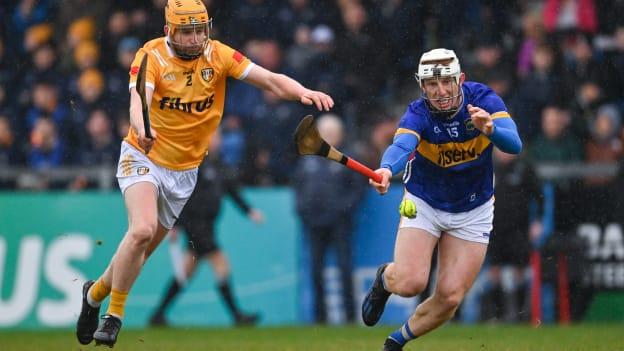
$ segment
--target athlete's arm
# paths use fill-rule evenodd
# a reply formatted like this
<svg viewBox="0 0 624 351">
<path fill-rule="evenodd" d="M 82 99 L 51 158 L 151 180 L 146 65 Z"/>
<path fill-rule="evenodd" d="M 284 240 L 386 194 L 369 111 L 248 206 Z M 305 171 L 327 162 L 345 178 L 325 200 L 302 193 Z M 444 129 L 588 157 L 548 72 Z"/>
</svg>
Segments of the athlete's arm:
<svg viewBox="0 0 624 351">
<path fill-rule="evenodd" d="M 380 168 L 387 168 L 395 175 L 401 172 L 405 167 L 409 156 L 415 149 L 419 141 L 417 136 L 409 133 L 401 134 L 395 136 L 392 144 L 385 151 L 380 164 Z"/>
<path fill-rule="evenodd" d="M 474 126 L 490 139 L 494 145 L 504 152 L 512 154 L 519 154 L 522 148 L 522 143 L 518 134 L 515 122 L 510 118 L 506 117 L 493 119 L 491 114 L 487 111 L 479 107 L 470 104 L 467 106 Z"/>
<path fill-rule="evenodd" d="M 130 90 L 130 106 L 129 110 L 130 120 L 130 127 L 133 128 L 138 137 L 137 139 L 139 144 L 147 154 L 152 147 L 157 135 L 155 130 L 151 128 L 152 138 L 146 138 L 143 117 L 141 99 L 134 85 Z M 153 89 L 147 85 L 145 91 L 147 106 L 151 106 L 151 102 L 153 95 Z"/>
<path fill-rule="evenodd" d="M 314 104 L 319 111 L 328 111 L 333 107 L 334 103 L 333 99 L 325 93 L 308 89 L 295 80 L 285 75 L 272 72 L 256 64 L 255 64 L 244 79 L 247 82 L 255 86 L 272 92 L 282 99 L 295 101 L 299 101 L 303 104 L 308 105 Z"/>
<path fill-rule="evenodd" d="M 512 154 L 519 154 L 522 149 L 522 143 L 517 130 L 515 122 L 510 118 L 499 118 L 493 120 L 493 132 L 489 137 L 493 144 L 501 150 L 501 151 Z"/>
</svg>

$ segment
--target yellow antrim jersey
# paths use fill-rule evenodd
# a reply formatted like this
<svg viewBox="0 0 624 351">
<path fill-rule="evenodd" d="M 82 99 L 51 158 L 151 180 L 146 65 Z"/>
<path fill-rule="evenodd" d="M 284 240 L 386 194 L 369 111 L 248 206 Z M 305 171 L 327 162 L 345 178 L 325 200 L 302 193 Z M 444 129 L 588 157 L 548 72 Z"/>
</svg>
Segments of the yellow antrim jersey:
<svg viewBox="0 0 624 351">
<path fill-rule="evenodd" d="M 254 64 L 239 52 L 218 41 L 211 40 L 202 56 L 195 60 L 187 61 L 177 58 L 166 42 L 166 38 L 162 37 L 148 42 L 137 53 L 130 72 L 130 88 L 135 86 L 140 63 L 143 55 L 148 54 L 148 61 L 146 73 L 146 86 L 155 89 L 150 108 L 150 120 L 152 128 L 157 131 L 157 139 L 152 149 L 147 156 L 156 164 L 174 170 L 185 170 L 197 167 L 205 156 L 210 140 L 222 117 L 224 104 L 226 80 L 228 76 L 238 79 L 244 79 Z M 131 127 L 125 141 L 140 150 L 135 132 Z"/>
</svg>

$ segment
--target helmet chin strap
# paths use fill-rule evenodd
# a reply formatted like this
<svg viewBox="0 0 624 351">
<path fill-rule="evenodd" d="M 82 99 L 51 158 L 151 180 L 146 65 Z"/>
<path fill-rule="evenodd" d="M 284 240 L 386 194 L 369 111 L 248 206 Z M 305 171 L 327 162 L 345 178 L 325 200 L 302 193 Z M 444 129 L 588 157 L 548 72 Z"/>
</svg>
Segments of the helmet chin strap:
<svg viewBox="0 0 624 351">
<path fill-rule="evenodd" d="M 196 55 L 187 54 L 185 53 L 181 53 L 176 50 L 176 45 L 180 47 L 181 44 L 174 42 L 172 38 L 171 37 L 171 33 L 169 32 L 166 37 L 167 39 L 167 43 L 177 57 L 183 60 L 188 61 L 196 59 L 202 55 L 203 53 L 208 40 L 207 39 L 203 46 L 202 47 Z"/>
<path fill-rule="evenodd" d="M 430 112 L 440 118 L 445 119 L 452 119 L 459 111 L 463 105 L 464 99 L 463 92 L 460 85 L 458 94 L 449 99 L 455 99 L 459 97 L 459 102 L 457 107 L 446 110 L 441 110 L 437 108 L 431 103 L 431 99 L 428 98 L 424 92 L 422 96 L 425 101 Z M 447 98 L 443 98 L 441 99 L 432 99 L 435 100 L 442 100 Z"/>
</svg>

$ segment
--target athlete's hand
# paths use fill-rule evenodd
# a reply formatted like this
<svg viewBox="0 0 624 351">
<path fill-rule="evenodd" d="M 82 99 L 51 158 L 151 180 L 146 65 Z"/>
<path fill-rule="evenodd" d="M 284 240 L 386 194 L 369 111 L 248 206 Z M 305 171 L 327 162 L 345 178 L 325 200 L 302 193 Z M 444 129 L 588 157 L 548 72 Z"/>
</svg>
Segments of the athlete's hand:
<svg viewBox="0 0 624 351">
<path fill-rule="evenodd" d="M 382 176 L 382 180 L 380 184 L 371 179 L 369 179 L 369 184 L 372 185 L 379 194 L 384 195 L 388 191 L 390 183 L 390 180 L 392 176 L 392 172 L 389 169 L 385 168 L 380 168 L 376 170 L 375 169 L 375 173 L 379 174 Z"/>
<path fill-rule="evenodd" d="M 468 104 L 467 106 L 473 125 L 484 134 L 488 136 L 492 134 L 494 127 L 493 121 L 490 114 L 486 111 L 478 107 Z"/>
<path fill-rule="evenodd" d="M 260 211 L 256 209 L 250 209 L 248 213 L 247 214 L 248 218 L 257 224 L 260 224 L 264 222 L 264 214 Z"/>
<path fill-rule="evenodd" d="M 300 103 L 307 105 L 312 105 L 314 104 L 319 111 L 329 111 L 334 106 L 334 102 L 332 98 L 328 95 L 322 92 L 318 91 L 311 90 L 307 89 L 302 95 L 300 99 Z"/>
<path fill-rule="evenodd" d="M 137 133 L 138 138 L 137 136 L 139 146 L 144 150 L 145 154 L 148 154 L 152 147 L 157 137 L 157 135 L 156 131 L 152 128 L 151 130 L 152 138 L 150 138 L 146 137 L 144 128 L 137 131 L 135 130 Z"/>
</svg>

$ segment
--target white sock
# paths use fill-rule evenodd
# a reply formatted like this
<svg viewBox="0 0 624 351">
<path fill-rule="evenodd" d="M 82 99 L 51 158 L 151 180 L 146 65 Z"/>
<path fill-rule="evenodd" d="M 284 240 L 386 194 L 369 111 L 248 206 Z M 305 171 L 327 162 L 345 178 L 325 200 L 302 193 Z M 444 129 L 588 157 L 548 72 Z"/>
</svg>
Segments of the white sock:
<svg viewBox="0 0 624 351">
<path fill-rule="evenodd" d="M 87 301 L 90 306 L 94 308 L 96 308 L 100 307 L 101 303 L 101 301 L 99 302 L 94 300 L 91 296 L 90 291 L 92 287 L 91 285 L 87 293 Z"/>
</svg>

